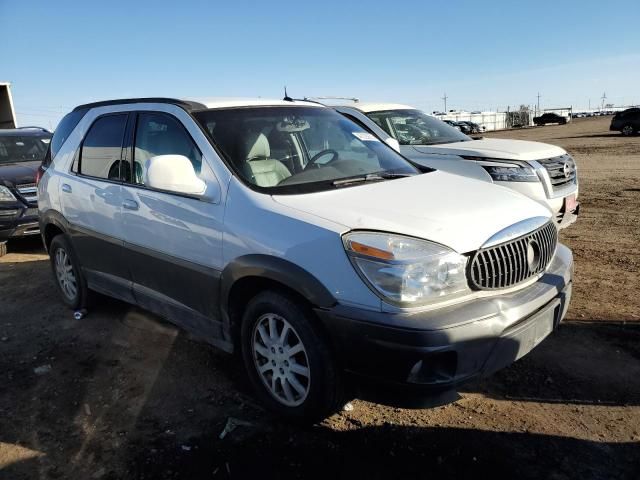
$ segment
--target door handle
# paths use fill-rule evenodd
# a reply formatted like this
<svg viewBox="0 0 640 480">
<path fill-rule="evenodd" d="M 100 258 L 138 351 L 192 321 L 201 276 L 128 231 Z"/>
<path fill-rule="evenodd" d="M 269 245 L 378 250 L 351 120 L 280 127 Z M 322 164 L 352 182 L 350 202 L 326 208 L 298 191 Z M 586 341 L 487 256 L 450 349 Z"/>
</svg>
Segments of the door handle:
<svg viewBox="0 0 640 480">
<path fill-rule="evenodd" d="M 70 185 L 68 184 L 62 184 L 61 187 L 62 192 L 67 193 L 71 193 L 72 191 L 72 189 Z"/>
<path fill-rule="evenodd" d="M 124 200 L 122 204 L 123 208 L 127 209 L 128 210 L 138 210 L 139 206 L 137 202 L 133 200 L 127 199 L 128 200 Z"/>
</svg>

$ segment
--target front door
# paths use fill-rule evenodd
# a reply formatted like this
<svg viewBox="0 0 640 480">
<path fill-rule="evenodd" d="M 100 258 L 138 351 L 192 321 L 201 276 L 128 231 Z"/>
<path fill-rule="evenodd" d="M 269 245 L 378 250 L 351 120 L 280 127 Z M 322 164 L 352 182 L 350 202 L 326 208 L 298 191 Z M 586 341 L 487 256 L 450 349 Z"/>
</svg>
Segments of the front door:
<svg viewBox="0 0 640 480">
<path fill-rule="evenodd" d="M 136 120 L 132 128 L 132 144 L 128 151 L 131 157 L 131 178 L 123 187 L 123 219 L 126 256 L 134 284 L 134 294 L 139 304 L 166 317 L 185 328 L 214 341 L 222 336 L 221 323 L 219 318 L 218 297 L 221 268 L 223 205 L 151 189 L 145 183 L 146 160 L 154 156 L 173 154 L 188 157 L 199 175 L 207 166 L 200 149 L 179 119 L 165 112 L 143 111 L 135 114 Z"/>
</svg>

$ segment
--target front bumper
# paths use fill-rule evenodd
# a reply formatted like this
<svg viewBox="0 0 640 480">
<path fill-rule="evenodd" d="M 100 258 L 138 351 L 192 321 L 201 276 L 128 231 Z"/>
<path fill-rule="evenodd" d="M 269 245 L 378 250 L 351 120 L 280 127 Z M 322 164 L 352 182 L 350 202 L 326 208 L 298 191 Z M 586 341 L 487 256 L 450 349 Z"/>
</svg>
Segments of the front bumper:
<svg viewBox="0 0 640 480">
<path fill-rule="evenodd" d="M 383 384 L 385 393 L 399 392 L 403 395 L 441 399 L 435 404 L 446 403 L 452 399 L 447 393 L 453 391 L 462 384 L 476 378 L 489 375 L 523 357 L 550 334 L 565 316 L 571 298 L 573 263 L 571 251 L 560 244 L 547 271 L 536 283 L 515 292 L 475 299 L 462 304 L 425 312 L 411 313 L 387 313 L 375 312 L 339 305 L 329 310 L 318 310 L 317 313 L 334 340 L 336 349 L 346 371 L 356 375 L 369 386 Z"/>
<path fill-rule="evenodd" d="M 563 229 L 576 222 L 577 219 L 580 212 L 580 203 L 576 201 L 576 207 L 572 210 L 568 210 L 566 207 L 566 202 L 563 206 L 561 210 L 556 216 L 556 222 L 559 229 Z"/>
<path fill-rule="evenodd" d="M 20 203 L 0 206 L 0 241 L 5 241 L 11 238 L 35 235 L 39 234 L 38 211 L 37 206 L 31 205 L 27 206 Z"/>
</svg>

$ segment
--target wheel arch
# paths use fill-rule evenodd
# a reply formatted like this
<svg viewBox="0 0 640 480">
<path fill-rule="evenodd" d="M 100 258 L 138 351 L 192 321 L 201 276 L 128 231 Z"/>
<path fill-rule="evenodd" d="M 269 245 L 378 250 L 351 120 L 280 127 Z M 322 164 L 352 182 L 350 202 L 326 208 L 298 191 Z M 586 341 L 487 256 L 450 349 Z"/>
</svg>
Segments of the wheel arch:
<svg viewBox="0 0 640 480">
<path fill-rule="evenodd" d="M 68 223 L 64 217 L 58 212 L 54 210 L 49 210 L 40 215 L 40 220 L 39 220 L 42 239 L 46 250 L 48 251 L 53 238 L 58 235 L 67 233 L 69 229 Z"/>
<path fill-rule="evenodd" d="M 270 289 L 281 291 L 302 301 L 310 308 L 329 308 L 338 303 L 331 293 L 318 279 L 305 269 L 287 260 L 269 255 L 257 254 L 251 254 L 236 259 L 228 264 L 223 271 L 221 277 L 221 294 L 220 298 L 221 312 L 225 330 L 230 340 L 236 345 L 239 334 L 239 327 L 244 305 L 259 292 Z"/>
</svg>

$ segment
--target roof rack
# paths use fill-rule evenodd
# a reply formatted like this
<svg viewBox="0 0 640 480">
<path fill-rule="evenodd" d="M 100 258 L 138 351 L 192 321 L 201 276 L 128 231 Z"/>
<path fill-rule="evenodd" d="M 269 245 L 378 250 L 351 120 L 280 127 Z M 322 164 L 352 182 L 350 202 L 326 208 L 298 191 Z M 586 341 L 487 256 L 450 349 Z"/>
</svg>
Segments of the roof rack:
<svg viewBox="0 0 640 480">
<path fill-rule="evenodd" d="M 37 126 L 25 126 L 21 127 L 17 127 L 16 129 L 22 130 L 27 129 L 34 129 L 42 131 L 48 133 L 52 133 L 51 131 L 45 128 Z"/>
<path fill-rule="evenodd" d="M 89 103 L 77 106 L 72 110 L 75 111 L 105 106 L 140 103 L 159 103 L 172 104 L 180 107 L 190 112 L 196 110 L 206 109 L 205 105 L 198 102 L 181 100 L 177 99 L 160 97 L 145 97 L 141 98 L 118 99 Z"/>
<path fill-rule="evenodd" d="M 346 100 L 351 101 L 355 103 L 357 103 L 360 101 L 359 98 L 353 97 L 330 96 L 313 96 L 311 97 L 304 97 L 304 100 L 313 102 L 315 98 L 315 100 Z M 315 101 L 315 103 L 323 103 L 321 102 Z"/>
</svg>

